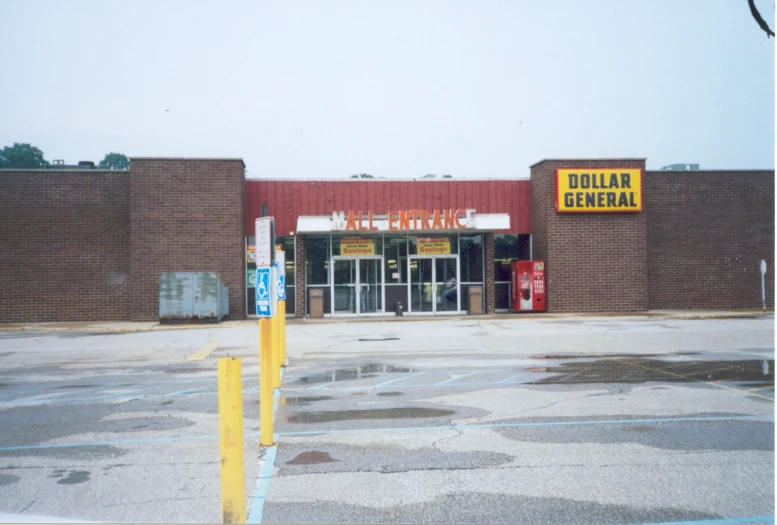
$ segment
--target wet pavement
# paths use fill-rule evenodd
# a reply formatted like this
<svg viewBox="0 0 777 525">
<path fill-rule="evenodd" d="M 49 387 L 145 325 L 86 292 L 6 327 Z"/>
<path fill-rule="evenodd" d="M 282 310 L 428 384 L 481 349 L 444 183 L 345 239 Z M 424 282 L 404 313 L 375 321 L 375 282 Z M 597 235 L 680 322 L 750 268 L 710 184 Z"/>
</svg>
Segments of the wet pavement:
<svg viewBox="0 0 777 525">
<path fill-rule="evenodd" d="M 774 520 L 774 321 L 768 315 L 726 319 L 630 318 L 568 319 L 451 319 L 394 323 L 383 322 L 294 324 L 287 327 L 289 365 L 284 374 L 275 425 L 277 445 L 273 461 L 259 446 L 256 326 L 114 334 L 48 330 L 0 330 L 0 517 L 33 515 L 106 522 L 220 522 L 216 359 L 225 356 L 242 357 L 246 443 L 246 492 L 255 522 L 274 523 L 762 523 Z M 186 360 L 215 341 L 213 352 L 197 362 Z M 260 472 L 273 473 L 268 485 L 261 483 Z"/>
<path fill-rule="evenodd" d="M 261 520 L 266 523 L 645 523 L 673 522 L 724 523 L 773 522 L 774 513 L 774 336 L 772 316 L 751 319 L 691 320 L 618 319 L 520 322 L 456 320 L 416 325 L 402 332 L 380 323 L 342 326 L 322 333 L 311 327 L 297 333 L 298 351 L 291 352 L 276 420 L 277 454 Z M 379 347 L 359 343 L 366 338 L 398 338 Z"/>
</svg>

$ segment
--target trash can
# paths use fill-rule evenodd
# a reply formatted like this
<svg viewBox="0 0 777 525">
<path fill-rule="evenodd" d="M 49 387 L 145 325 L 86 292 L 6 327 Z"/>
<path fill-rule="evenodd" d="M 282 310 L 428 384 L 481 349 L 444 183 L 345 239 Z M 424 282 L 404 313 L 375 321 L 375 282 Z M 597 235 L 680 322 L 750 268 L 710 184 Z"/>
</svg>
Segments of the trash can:
<svg viewBox="0 0 777 525">
<path fill-rule="evenodd" d="M 482 285 L 472 285 L 468 287 L 468 313 L 471 315 L 483 315 L 483 289 Z"/>
<path fill-rule="evenodd" d="M 401 301 L 397 301 L 395 305 L 395 315 L 398 316 L 403 316 L 403 304 Z"/>
<path fill-rule="evenodd" d="M 324 310 L 324 289 L 320 288 L 309 288 L 310 310 L 310 318 L 323 318 Z"/>
</svg>

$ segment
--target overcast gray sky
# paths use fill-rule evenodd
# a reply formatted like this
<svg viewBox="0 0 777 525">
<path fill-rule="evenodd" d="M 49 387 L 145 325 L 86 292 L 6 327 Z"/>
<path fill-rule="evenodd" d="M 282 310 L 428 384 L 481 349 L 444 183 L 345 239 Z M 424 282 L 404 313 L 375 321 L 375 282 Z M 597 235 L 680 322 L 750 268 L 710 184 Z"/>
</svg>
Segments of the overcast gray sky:
<svg viewBox="0 0 777 525">
<path fill-rule="evenodd" d="M 649 170 L 671 163 L 700 163 L 703 169 L 774 168 L 774 45 L 751 17 L 746 0 L 369 1 L 249 2 L 181 1 L 0 1 L 0 147 L 26 141 L 42 149 L 47 160 L 100 160 L 111 151 L 137 156 L 242 157 L 251 176 L 274 178 L 342 178 L 361 171 L 388 178 L 418 177 L 431 172 L 461 178 L 527 177 L 531 164 L 544 158 L 591 157 L 646 157 Z M 755 0 L 765 19 L 774 28 L 774 1 Z"/>
</svg>

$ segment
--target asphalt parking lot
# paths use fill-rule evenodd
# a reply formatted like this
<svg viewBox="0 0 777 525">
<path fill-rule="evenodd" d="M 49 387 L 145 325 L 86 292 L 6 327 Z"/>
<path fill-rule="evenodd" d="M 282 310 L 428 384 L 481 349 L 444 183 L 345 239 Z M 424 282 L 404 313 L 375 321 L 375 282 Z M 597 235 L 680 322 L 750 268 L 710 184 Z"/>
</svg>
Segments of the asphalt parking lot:
<svg viewBox="0 0 777 525">
<path fill-rule="evenodd" d="M 288 358 L 275 421 L 277 446 L 268 453 L 259 447 L 256 325 L 111 334 L 96 331 L 0 330 L 0 513 L 8 522 L 29 515 L 102 522 L 220 522 L 216 358 L 242 356 L 246 445 L 246 489 L 250 521 L 268 523 L 773 523 L 774 517 L 774 316 L 755 315 L 743 318 L 683 319 L 670 317 L 445 319 L 407 322 L 297 323 L 288 325 Z"/>
</svg>

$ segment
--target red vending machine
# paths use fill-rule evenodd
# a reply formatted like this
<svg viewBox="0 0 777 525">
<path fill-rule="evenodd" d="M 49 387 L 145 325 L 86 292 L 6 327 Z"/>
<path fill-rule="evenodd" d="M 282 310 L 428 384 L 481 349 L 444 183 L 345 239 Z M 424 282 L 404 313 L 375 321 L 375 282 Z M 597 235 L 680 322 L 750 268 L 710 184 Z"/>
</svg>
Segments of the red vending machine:
<svg viewBox="0 0 777 525">
<path fill-rule="evenodd" d="M 511 309 L 513 312 L 530 311 L 545 311 L 545 266 L 544 261 L 514 261 L 511 266 L 512 284 L 512 305 Z"/>
</svg>

